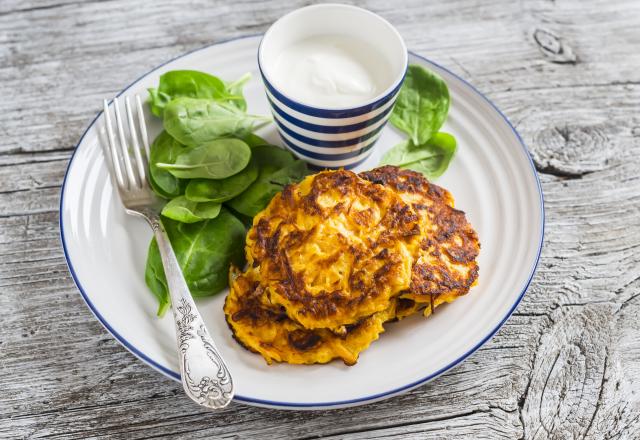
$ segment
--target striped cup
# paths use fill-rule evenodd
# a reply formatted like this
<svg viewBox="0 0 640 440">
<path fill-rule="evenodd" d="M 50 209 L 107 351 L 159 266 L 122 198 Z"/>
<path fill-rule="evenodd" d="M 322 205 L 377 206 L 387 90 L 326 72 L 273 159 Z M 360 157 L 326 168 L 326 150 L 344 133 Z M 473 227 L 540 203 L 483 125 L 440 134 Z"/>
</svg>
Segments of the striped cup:
<svg viewBox="0 0 640 440">
<path fill-rule="evenodd" d="M 401 36 L 386 20 L 371 12 L 354 6 L 334 4 L 321 4 L 298 9 L 284 16 L 274 23 L 264 35 L 258 51 L 258 63 L 276 126 L 287 148 L 300 158 L 319 168 L 353 168 L 365 161 L 371 153 L 375 143 L 388 119 L 405 75 L 408 60 L 406 47 Z M 273 66 L 278 56 L 288 47 L 303 39 L 319 35 L 338 36 L 359 39 L 376 48 L 382 59 L 379 64 L 389 66 L 391 70 L 384 92 L 353 107 L 320 107 L 308 102 L 302 103 L 299 97 L 286 95 L 273 80 Z"/>
</svg>

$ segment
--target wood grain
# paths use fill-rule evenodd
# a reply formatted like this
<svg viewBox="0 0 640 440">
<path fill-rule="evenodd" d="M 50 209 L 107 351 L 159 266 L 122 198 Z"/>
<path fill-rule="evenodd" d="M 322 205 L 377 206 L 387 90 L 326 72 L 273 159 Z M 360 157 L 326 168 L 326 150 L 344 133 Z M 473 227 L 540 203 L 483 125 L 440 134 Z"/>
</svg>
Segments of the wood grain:
<svg viewBox="0 0 640 440">
<path fill-rule="evenodd" d="M 217 41 L 263 31 L 280 15 L 309 1 L 146 1 L 5 0 L 0 5 L 0 288 L 0 438 L 293 438 L 377 438 L 640 439 L 640 136 L 640 4 L 635 1 L 534 0 L 525 2 L 456 0 L 439 2 L 370 0 L 357 3 L 379 13 L 396 25 L 411 49 L 453 70 L 487 94 L 514 123 L 528 146 L 542 178 L 546 210 L 545 244 L 539 269 L 521 306 L 493 340 L 462 364 L 431 383 L 402 396 L 363 407 L 310 413 L 274 411 L 235 404 L 219 414 L 204 413 L 183 398 L 179 385 L 155 373 L 132 356 L 104 331 L 83 303 L 67 271 L 58 236 L 59 191 L 68 160 L 82 132 L 99 109 L 100 99 L 115 93 L 150 68 L 181 53 Z"/>
</svg>

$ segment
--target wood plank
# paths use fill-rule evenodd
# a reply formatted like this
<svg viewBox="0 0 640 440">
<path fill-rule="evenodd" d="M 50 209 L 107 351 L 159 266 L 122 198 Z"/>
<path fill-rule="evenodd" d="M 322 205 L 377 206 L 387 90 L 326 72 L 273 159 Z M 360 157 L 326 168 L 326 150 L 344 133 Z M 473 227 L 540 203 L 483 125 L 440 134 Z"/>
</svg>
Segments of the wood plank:
<svg viewBox="0 0 640 440">
<path fill-rule="evenodd" d="M 7 117 L 0 152 L 20 152 L 72 147 L 93 115 L 100 109 L 101 99 L 114 94 L 150 68 L 189 50 L 237 36 L 264 31 L 270 23 L 285 12 L 306 3 L 301 1 L 282 3 L 258 2 L 235 2 L 231 5 L 199 2 L 186 9 L 175 3 L 154 1 L 139 2 L 133 7 L 121 0 L 101 3 L 72 4 L 54 8 L 42 8 L 20 14 L 0 15 L 0 27 L 3 31 L 0 51 L 0 95 L 10 98 L 0 101 L 0 111 Z M 463 75 L 491 97 L 492 92 L 549 87 L 621 83 L 638 85 L 640 53 L 626 49 L 639 43 L 634 20 L 640 8 L 638 2 L 599 2 L 587 9 L 577 0 L 551 7 L 546 1 L 527 2 L 526 7 L 518 3 L 495 1 L 483 4 L 482 19 L 478 21 L 477 6 L 462 0 L 425 7 L 422 1 L 413 0 L 398 8 L 386 2 L 372 1 L 366 5 L 395 23 L 406 38 L 408 46 Z M 570 51 L 578 57 L 575 63 L 560 62 L 550 51 Z M 57 105 L 55 112 L 41 102 L 58 102 L 64 98 L 64 105 Z M 607 35 L 609 44 L 606 52 L 601 50 L 603 33 Z M 51 41 L 50 50 L 42 50 L 44 41 Z M 135 26 L 136 32 L 121 32 Z M 539 36 L 539 29 L 545 30 L 546 37 Z M 605 32 L 613 26 L 617 32 Z M 465 35 L 475 35 L 470 41 Z M 99 76 L 94 72 L 109 72 Z"/>
<path fill-rule="evenodd" d="M 0 391 L 0 438 L 152 438 L 505 438 L 640 438 L 640 331 L 637 317 L 640 310 L 640 56 L 639 3 L 633 0 L 552 2 L 539 0 L 525 2 L 457 0 L 442 2 L 368 0 L 358 3 L 381 14 L 397 26 L 411 48 L 463 76 L 491 98 L 520 131 L 541 174 L 547 212 L 545 242 L 540 267 L 519 309 L 493 340 L 464 363 L 433 382 L 402 396 L 363 407 L 331 411 L 285 412 L 238 405 L 216 414 L 203 413 L 183 396 L 179 385 L 155 373 L 118 345 L 92 317 L 68 275 L 57 235 L 59 189 L 71 151 L 105 96 L 110 96 L 153 66 L 194 48 L 242 35 L 263 32 L 274 19 L 308 1 L 192 1 L 188 6 L 167 0 L 88 2 L 71 0 L 5 1 L 0 6 L 0 136 Z"/>
</svg>

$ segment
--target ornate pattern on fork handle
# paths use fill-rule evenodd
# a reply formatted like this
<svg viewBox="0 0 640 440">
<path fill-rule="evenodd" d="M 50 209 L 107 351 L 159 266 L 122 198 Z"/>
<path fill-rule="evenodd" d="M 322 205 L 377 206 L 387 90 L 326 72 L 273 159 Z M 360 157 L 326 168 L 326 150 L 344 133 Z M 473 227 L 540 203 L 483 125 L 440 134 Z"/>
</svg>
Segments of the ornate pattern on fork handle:
<svg viewBox="0 0 640 440">
<path fill-rule="evenodd" d="M 209 336 L 206 328 L 192 312 L 192 306 L 182 297 L 177 308 L 176 321 L 179 349 L 181 353 L 181 372 L 184 377 L 185 390 L 196 400 L 200 403 L 210 407 L 219 408 L 226 406 L 233 395 L 233 386 L 231 377 L 227 368 Z M 211 363 L 217 365 L 217 373 L 211 377 Z M 202 364 L 207 364 L 208 368 L 202 368 Z M 193 339 L 197 340 L 195 344 L 190 344 Z M 206 357 L 210 362 L 203 362 Z"/>
</svg>

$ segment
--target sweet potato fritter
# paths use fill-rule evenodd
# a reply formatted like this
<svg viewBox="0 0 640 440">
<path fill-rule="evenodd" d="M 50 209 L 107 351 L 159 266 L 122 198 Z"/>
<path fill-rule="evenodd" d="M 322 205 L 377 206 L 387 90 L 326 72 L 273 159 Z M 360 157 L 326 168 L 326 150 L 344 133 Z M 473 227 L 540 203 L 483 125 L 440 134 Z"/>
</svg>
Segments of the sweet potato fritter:
<svg viewBox="0 0 640 440">
<path fill-rule="evenodd" d="M 384 330 L 384 322 L 401 319 L 422 310 L 426 317 L 439 305 L 451 301 L 468 292 L 478 278 L 477 258 L 480 246 L 477 235 L 462 212 L 453 207 L 453 198 L 448 191 L 427 181 L 421 174 L 391 166 L 386 166 L 358 175 L 344 170 L 323 172 L 308 177 L 299 184 L 287 186 L 256 218 L 247 236 L 246 253 L 249 267 L 242 273 L 235 268 L 230 277 L 230 290 L 224 308 L 226 319 L 236 339 L 243 346 L 262 355 L 268 363 L 285 362 L 296 364 L 325 363 L 339 358 L 353 366 L 359 356 Z"/>
<path fill-rule="evenodd" d="M 401 293 L 400 298 L 410 299 L 425 305 L 425 316 L 431 313 L 433 308 L 445 302 L 450 302 L 467 293 L 477 280 L 479 268 L 476 259 L 481 248 L 476 232 L 468 222 L 463 212 L 454 208 L 453 198 L 449 192 L 442 188 L 429 182 L 422 174 L 392 166 L 385 166 L 359 174 L 365 179 L 395 190 L 406 203 L 410 204 L 420 217 L 420 227 L 423 232 L 420 245 L 420 249 L 414 258 L 410 291 Z"/>
<path fill-rule="evenodd" d="M 274 197 L 268 207 L 254 218 L 254 227 L 248 232 L 246 248 L 248 263 L 259 271 L 262 282 L 268 290 L 271 302 L 283 306 L 290 317 L 307 328 L 330 328 L 343 333 L 345 325 L 353 324 L 368 316 L 388 308 L 389 300 L 399 292 L 409 288 L 411 281 L 412 257 L 419 245 L 420 232 L 417 214 L 392 190 L 360 178 L 351 171 L 342 170 L 319 173 L 308 177 L 299 184 L 286 187 L 282 193 Z"/>
<path fill-rule="evenodd" d="M 282 306 L 272 304 L 257 279 L 259 275 L 255 269 L 250 269 L 241 275 L 237 270 L 232 273 L 230 282 L 231 288 L 225 302 L 224 309 L 228 324 L 238 342 L 251 351 L 261 354 L 268 363 L 277 362 L 285 362 L 295 364 L 327 363 L 334 359 L 341 359 L 347 365 L 355 364 L 361 351 L 365 350 L 384 330 L 383 323 L 393 317 L 395 302 L 390 303 L 387 309 L 365 318 L 358 323 L 347 327 L 344 335 L 339 335 L 327 329 L 307 329 L 288 317 Z"/>
</svg>

